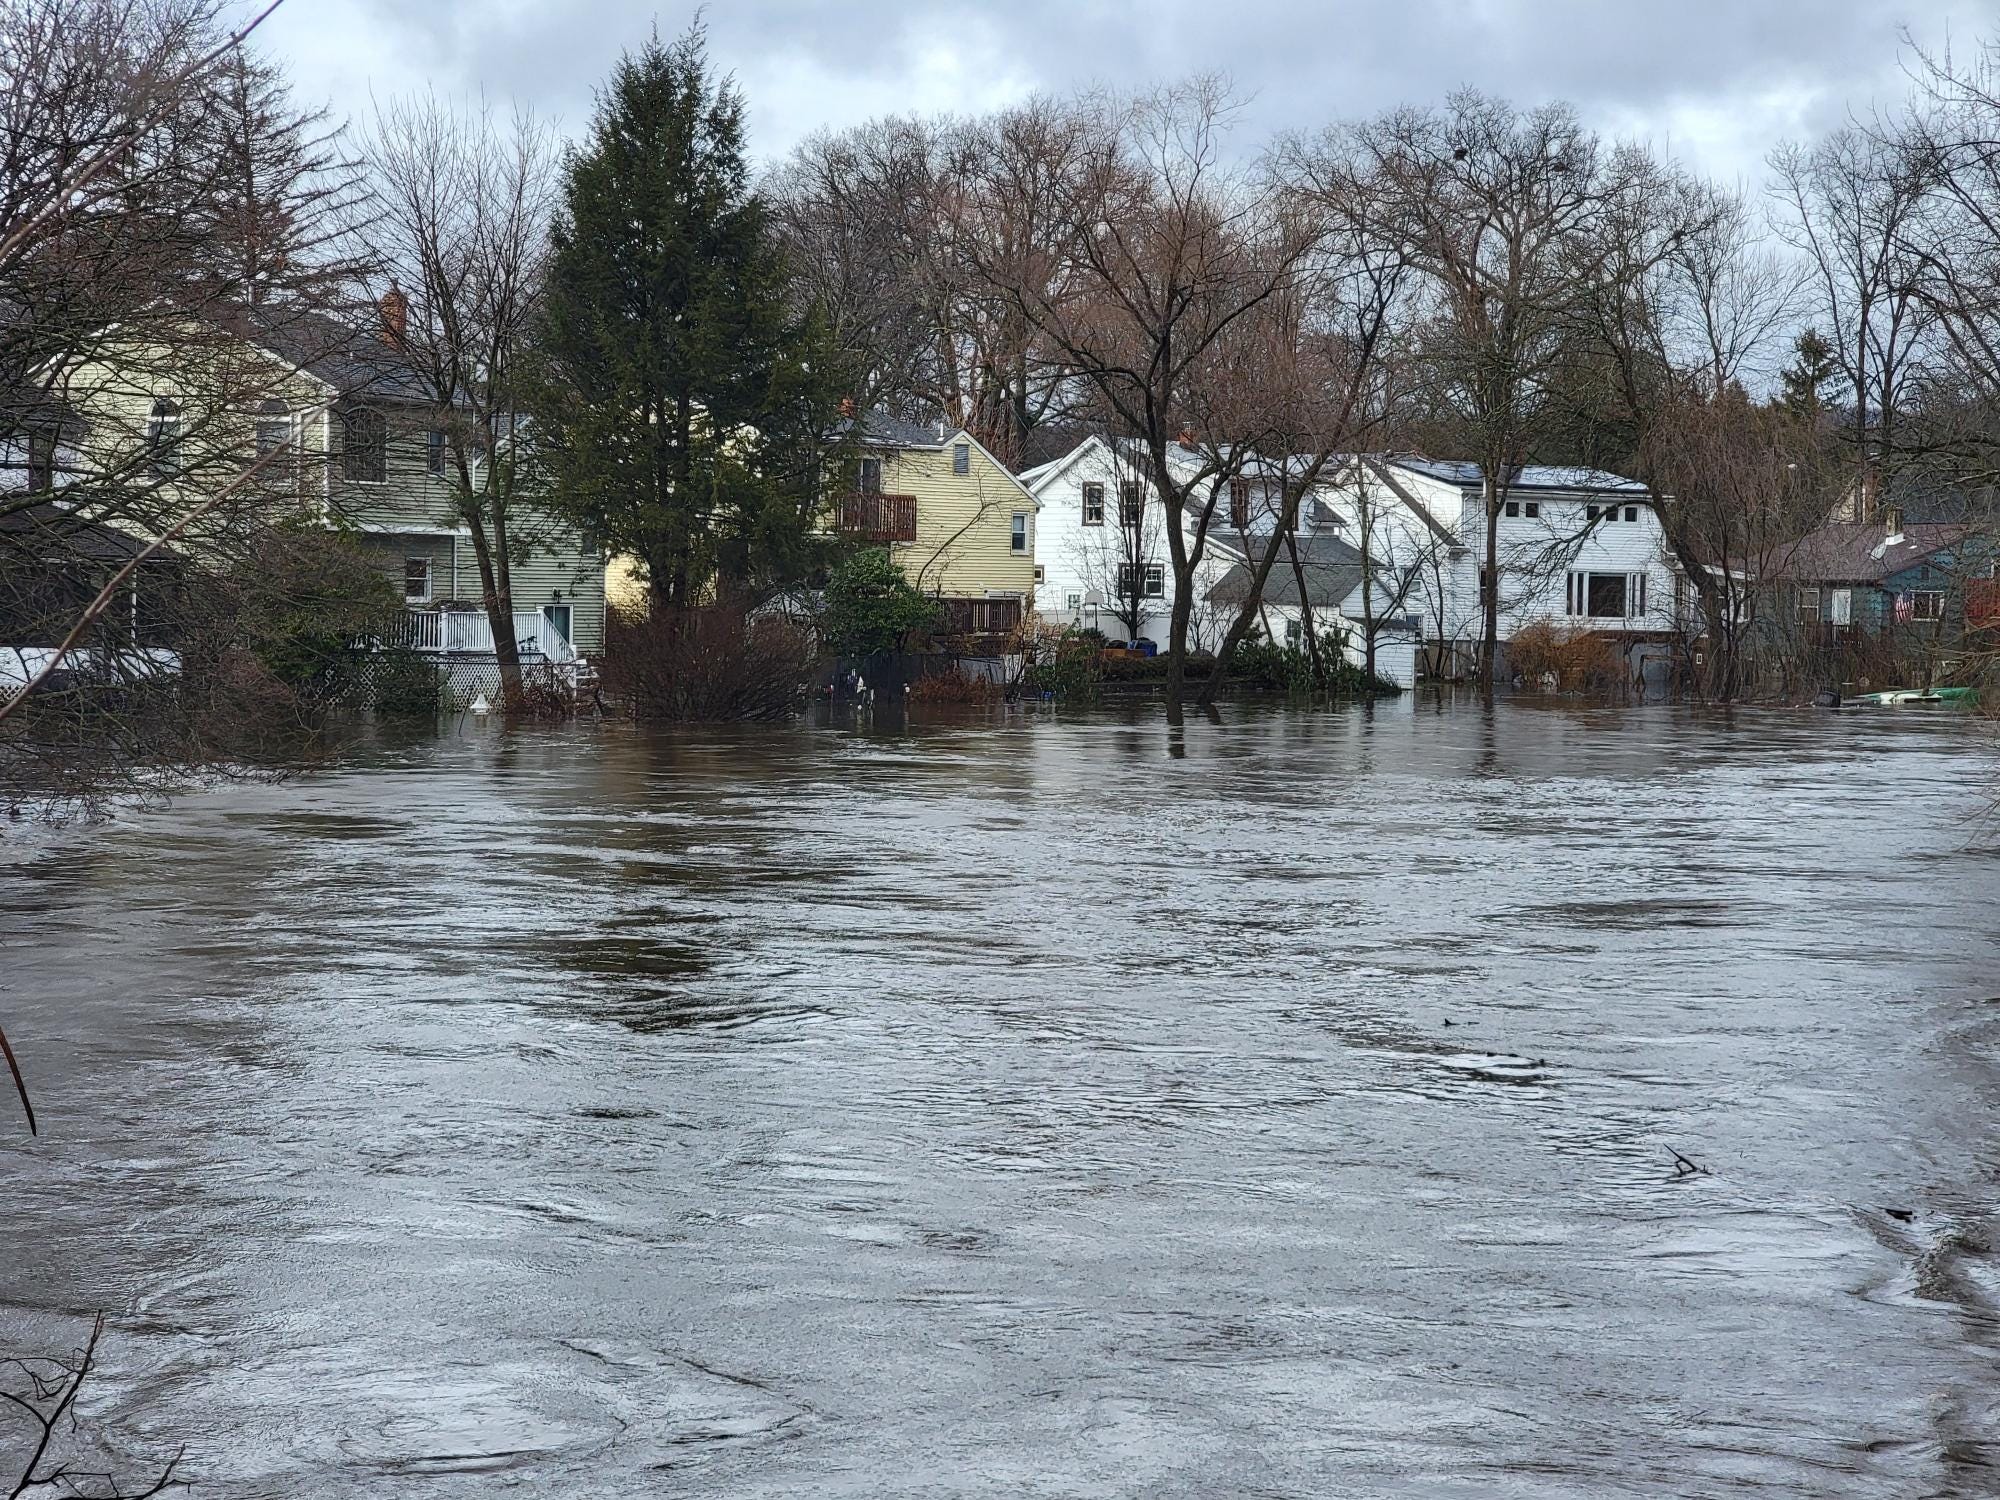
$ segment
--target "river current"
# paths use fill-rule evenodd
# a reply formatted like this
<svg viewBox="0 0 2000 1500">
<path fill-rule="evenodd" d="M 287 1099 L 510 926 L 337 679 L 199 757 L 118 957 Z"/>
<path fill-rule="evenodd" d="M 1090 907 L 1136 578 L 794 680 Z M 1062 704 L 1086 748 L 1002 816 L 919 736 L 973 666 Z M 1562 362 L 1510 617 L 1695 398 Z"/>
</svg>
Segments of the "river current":
<svg viewBox="0 0 2000 1500">
<path fill-rule="evenodd" d="M 2000 1494 L 2000 857 L 1987 733 L 1945 717 L 1479 705 L 1429 699 L 1316 713 L 1232 709 L 1174 730 L 1153 711 L 678 733 L 457 726 L 442 738 L 367 746 L 334 770 L 278 785 L 226 785 L 53 838 L 0 840 L 0 1010 L 42 1117 L 34 1140 L 0 1098 L 0 1353 L 71 1348 L 98 1309 L 108 1321 L 79 1429 L 129 1476 L 181 1448 L 197 1496 L 1323 1496 L 1963 1496 Z"/>
</svg>

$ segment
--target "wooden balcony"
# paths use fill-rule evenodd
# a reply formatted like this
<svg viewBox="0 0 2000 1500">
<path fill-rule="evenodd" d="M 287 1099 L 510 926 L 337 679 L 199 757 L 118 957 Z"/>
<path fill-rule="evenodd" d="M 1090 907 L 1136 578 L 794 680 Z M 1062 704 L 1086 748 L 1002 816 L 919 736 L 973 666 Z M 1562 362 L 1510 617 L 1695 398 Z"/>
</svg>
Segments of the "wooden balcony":
<svg viewBox="0 0 2000 1500">
<path fill-rule="evenodd" d="M 839 507 L 838 527 L 841 532 L 872 542 L 889 543 L 915 541 L 917 532 L 917 499 L 912 495 L 857 492 L 842 497 Z"/>
<path fill-rule="evenodd" d="M 1023 619 L 1023 602 L 1017 599 L 981 599 L 947 598 L 940 601 L 944 613 L 940 634 L 955 636 L 1006 636 L 1018 631 Z"/>
</svg>

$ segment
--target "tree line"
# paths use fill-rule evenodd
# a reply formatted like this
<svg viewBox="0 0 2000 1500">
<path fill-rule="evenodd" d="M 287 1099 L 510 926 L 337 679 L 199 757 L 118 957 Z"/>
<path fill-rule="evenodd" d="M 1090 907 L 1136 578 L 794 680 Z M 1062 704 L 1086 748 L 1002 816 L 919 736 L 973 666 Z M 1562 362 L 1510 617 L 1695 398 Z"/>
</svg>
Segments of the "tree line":
<svg viewBox="0 0 2000 1500">
<path fill-rule="evenodd" d="M 1512 474 L 1534 461 L 1608 468 L 1641 480 L 1712 633 L 1704 691 L 1739 695 L 1757 562 L 1844 502 L 1864 509 L 1910 470 L 1981 486 L 1993 478 L 2000 279 L 2000 103 L 1991 48 L 1961 59 L 1908 48 L 1913 87 L 1905 104 L 1776 152 L 1766 192 L 1727 191 L 1642 145 L 1603 139 L 1564 103 L 1522 105 L 1478 91 L 1252 141 L 1223 79 L 1047 97 L 976 118 L 888 117 L 814 138 L 762 173 L 747 153 L 747 100 L 710 62 L 702 29 L 640 42 L 615 67 L 580 138 L 564 142 L 545 121 L 431 97 L 386 102 L 353 126 L 297 102 L 283 71 L 210 0 L 7 0 L 0 21 L 0 412 L 14 476 L 0 493 L 0 551 L 54 545 L 6 523 L 38 506 L 80 381 L 112 354 L 153 347 L 184 386 L 198 370 L 212 398 L 172 417 L 183 467 L 163 483 L 154 430 L 137 431 L 64 491 L 74 508 L 146 539 L 189 533 L 183 494 L 198 480 L 203 555 L 241 563 L 239 588 L 210 590 L 217 663 L 256 632 L 291 469 L 245 447 L 238 417 L 266 395 L 229 340 L 282 321 L 370 326 L 393 304 L 394 342 L 446 434 L 451 520 L 467 532 L 496 643 L 511 642 L 511 574 L 547 516 L 638 562 L 657 609 L 750 604 L 823 577 L 835 553 L 820 521 L 828 493 L 850 485 L 857 410 L 963 425 L 1016 468 L 1055 455 L 1088 431 L 1115 436 L 1161 501 L 1163 562 L 1174 580 L 1168 696 L 1207 695 L 1258 624 L 1258 602 L 1308 494 L 1359 452 L 1412 451 L 1476 460 L 1485 478 L 1480 664 L 1494 672 L 1501 571 L 1496 529 Z M 218 670 L 144 726 L 106 734 L 56 711 L 25 733 L 20 695 L 0 702 L 0 737 L 42 766 L 212 759 Z M 1236 483 L 1274 483 L 1285 513 L 1247 561 L 1252 582 L 1201 681 L 1187 681 L 1189 613 Z"/>
</svg>

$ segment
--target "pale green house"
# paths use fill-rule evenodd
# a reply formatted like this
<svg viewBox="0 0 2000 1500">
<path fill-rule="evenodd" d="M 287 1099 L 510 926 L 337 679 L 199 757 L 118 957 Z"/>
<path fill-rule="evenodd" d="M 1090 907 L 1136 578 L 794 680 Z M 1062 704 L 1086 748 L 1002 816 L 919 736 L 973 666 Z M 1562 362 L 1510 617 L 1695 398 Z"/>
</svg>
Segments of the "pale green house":
<svg viewBox="0 0 2000 1500">
<path fill-rule="evenodd" d="M 405 597 L 405 639 L 418 650 L 448 660 L 459 686 L 478 681 L 477 665 L 495 658 L 470 528 L 455 514 L 444 418 L 383 324 L 361 327 L 314 314 L 250 310 L 229 330 L 194 324 L 174 347 L 121 348 L 114 337 L 68 381 L 67 402 L 80 419 L 79 463 L 104 471 L 144 457 L 162 496 L 161 517 L 192 507 L 243 472 L 250 459 L 278 449 L 256 478 L 269 515 L 287 511 L 352 537 L 395 583 Z M 579 531 L 517 498 L 513 506 L 511 565 L 515 636 L 525 663 L 566 664 L 602 654 L 605 617 L 605 557 Z M 204 537 L 198 527 L 182 548 L 198 558 Z M 209 545 L 226 545 L 227 536 L 210 527 Z"/>
</svg>

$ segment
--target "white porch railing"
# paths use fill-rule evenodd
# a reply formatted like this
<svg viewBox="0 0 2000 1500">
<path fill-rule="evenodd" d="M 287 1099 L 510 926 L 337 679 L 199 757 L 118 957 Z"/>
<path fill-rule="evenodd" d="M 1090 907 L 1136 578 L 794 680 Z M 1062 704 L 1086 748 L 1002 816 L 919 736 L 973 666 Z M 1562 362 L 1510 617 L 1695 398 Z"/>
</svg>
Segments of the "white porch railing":
<svg viewBox="0 0 2000 1500">
<path fill-rule="evenodd" d="M 413 650 L 446 654 L 493 655 L 495 649 L 489 619 L 483 610 L 404 610 L 404 643 Z M 518 652 L 525 659 L 535 659 L 557 664 L 572 662 L 578 656 L 572 644 L 544 610 L 514 611 L 513 619 Z"/>
</svg>

